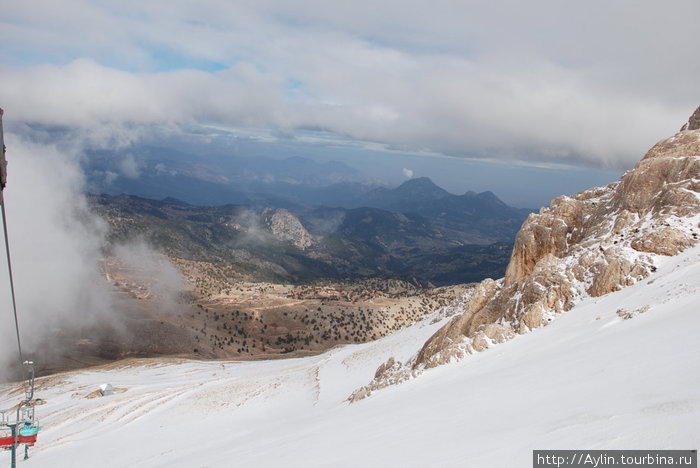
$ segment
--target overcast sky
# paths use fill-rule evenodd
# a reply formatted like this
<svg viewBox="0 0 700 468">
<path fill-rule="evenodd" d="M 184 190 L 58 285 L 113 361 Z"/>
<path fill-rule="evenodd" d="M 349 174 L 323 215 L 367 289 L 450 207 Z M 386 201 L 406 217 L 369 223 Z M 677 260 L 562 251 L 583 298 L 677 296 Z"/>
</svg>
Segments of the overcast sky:
<svg viewBox="0 0 700 468">
<path fill-rule="evenodd" d="M 700 1 L 673 1 L 548 1 L 382 0 L 342 2 L 322 0 L 180 1 L 0 0 L 0 104 L 9 119 L 89 128 L 118 129 L 124 124 L 209 125 L 273 139 L 278 135 L 308 143 L 309 135 L 319 134 L 324 142 L 350 142 L 359 154 L 363 148 L 436 156 L 504 161 L 541 168 L 555 164 L 576 165 L 592 170 L 629 169 L 655 141 L 674 133 L 700 103 L 700 60 L 696 51 Z M 408 166 L 403 174 L 421 173 Z"/>
</svg>

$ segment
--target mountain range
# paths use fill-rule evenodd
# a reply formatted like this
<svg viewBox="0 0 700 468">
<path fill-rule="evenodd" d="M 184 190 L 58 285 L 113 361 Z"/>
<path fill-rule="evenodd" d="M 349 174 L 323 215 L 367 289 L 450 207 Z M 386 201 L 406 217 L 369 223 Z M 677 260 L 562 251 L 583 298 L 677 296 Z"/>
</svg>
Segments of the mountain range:
<svg viewBox="0 0 700 468">
<path fill-rule="evenodd" d="M 137 233 L 170 256 L 209 261 L 228 262 L 253 279 L 296 282 L 322 278 L 355 278 L 359 277 L 412 278 L 427 284 L 452 284 L 475 281 L 504 274 L 510 244 L 529 211 L 508 206 L 490 192 L 453 195 L 424 177 L 409 180 L 391 189 L 340 162 L 320 163 L 301 156 L 281 160 L 264 157 L 244 157 L 228 154 L 150 146 L 141 146 L 123 150 L 89 152 L 83 162 L 89 190 L 101 194 L 90 197 L 94 209 L 108 220 L 111 226 L 110 240 L 117 243 Z M 301 246 L 290 230 L 306 238 L 305 245 Z M 275 228 L 271 229 L 270 218 L 275 217 Z"/>
<path fill-rule="evenodd" d="M 139 146 L 123 150 L 100 150 L 88 151 L 83 161 L 83 169 L 86 175 L 88 188 L 91 192 L 118 195 L 123 193 L 147 198 L 160 199 L 171 197 L 196 205 L 244 204 L 258 206 L 274 206 L 288 208 L 301 204 L 317 202 L 330 192 L 340 195 L 349 190 L 342 198 L 353 197 L 376 186 L 376 182 L 369 181 L 366 175 L 340 162 L 332 161 L 321 163 L 302 157 L 275 159 L 262 156 L 246 157 L 199 151 L 186 152 L 167 147 Z M 327 188 L 338 185 L 333 189 Z"/>
<path fill-rule="evenodd" d="M 83 161 L 89 191 L 100 195 L 91 197 L 95 210 L 106 216 L 112 227 L 111 238 L 116 242 L 137 231 L 169 255 L 203 260 L 228 262 L 255 279 L 295 282 L 321 278 L 405 277 L 436 285 L 469 282 L 504 274 L 510 245 L 530 210 L 509 207 L 492 192 L 453 194 L 439 187 L 426 177 L 411 179 L 393 189 L 340 162 L 321 163 L 299 156 L 280 160 L 262 156 L 246 157 L 203 151 L 201 147 L 176 149 L 156 146 L 139 146 L 121 150 L 88 152 Z M 303 228 L 310 242 L 302 249 L 282 231 Z M 279 216 L 275 234 L 270 231 L 265 217 L 284 209 L 289 215 Z M 120 223 L 137 223 L 137 228 L 126 231 Z"/>
<path fill-rule="evenodd" d="M 303 206 L 320 206 L 349 208 L 368 207 L 379 208 L 394 212 L 410 212 L 417 207 L 419 214 L 431 216 L 435 211 L 454 204 L 458 211 L 443 211 L 444 216 L 465 214 L 473 216 L 480 210 L 500 210 L 507 207 L 490 192 L 478 194 L 470 191 L 458 197 L 444 190 L 425 177 L 412 179 L 393 189 L 384 181 L 373 178 L 339 161 L 320 162 L 300 156 L 278 159 L 261 156 L 246 157 L 223 153 L 211 153 L 190 149 L 186 152 L 167 147 L 149 146 L 137 146 L 118 150 L 88 150 L 83 161 L 83 170 L 86 175 L 88 192 L 113 195 L 127 194 L 154 199 L 174 198 L 195 205 L 215 205 L 236 204 L 297 210 Z M 431 205 L 440 199 L 438 206 Z"/>
<path fill-rule="evenodd" d="M 423 188 L 439 189 L 429 179 L 406 182 L 397 189 L 382 191 L 388 201 L 382 205 L 402 212 L 370 207 L 349 208 L 335 207 L 297 207 L 296 214 L 284 208 L 271 207 L 261 208 L 250 205 L 197 206 L 171 198 L 158 201 L 129 195 L 112 196 L 104 195 L 90 197 L 94 210 L 110 222 L 110 240 L 115 244 L 140 235 L 162 251 L 173 257 L 231 263 L 253 279 L 279 281 L 302 281 L 321 278 L 406 277 L 438 285 L 477 281 L 485 277 L 498 276 L 504 272 L 514 235 L 525 216 L 522 211 L 508 207 L 491 195 L 456 196 L 443 192 L 442 197 L 425 200 Z M 458 222 L 445 213 L 467 213 Z M 373 200 L 379 204 L 382 199 L 374 192 Z M 493 205 L 494 209 L 483 208 L 487 204 Z"/>
</svg>

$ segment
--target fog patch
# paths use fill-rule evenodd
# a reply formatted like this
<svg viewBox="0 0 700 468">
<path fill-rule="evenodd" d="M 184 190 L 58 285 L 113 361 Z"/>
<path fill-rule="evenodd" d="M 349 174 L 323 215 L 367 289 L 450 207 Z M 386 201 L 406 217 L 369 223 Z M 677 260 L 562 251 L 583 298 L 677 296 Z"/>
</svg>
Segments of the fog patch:
<svg viewBox="0 0 700 468">
<path fill-rule="evenodd" d="M 341 210 L 324 211 L 320 213 L 310 214 L 303 217 L 303 223 L 310 233 L 317 236 L 327 236 L 336 233 L 345 220 L 346 213 L 345 210 L 339 209 Z"/>
<path fill-rule="evenodd" d="M 55 146 L 32 143 L 18 138 L 11 134 L 6 134 L 8 166 L 8 183 L 5 193 L 6 208 L 18 312 L 19 326 L 25 358 L 35 352 L 49 337 L 67 328 L 88 325 L 97 319 L 108 316 L 112 306 L 107 283 L 101 279 L 97 262 L 107 228 L 105 223 L 91 214 L 82 193 L 83 179 L 78 167 L 76 154 L 58 150 Z M 0 368 L 19 361 L 11 312 L 11 299 L 7 272 L 4 268 L 0 276 L 0 303 L 5 311 L 0 318 Z M 2 263 L 7 262 L 3 253 Z"/>
<path fill-rule="evenodd" d="M 129 152 L 119 164 L 119 169 L 122 175 L 126 177 L 132 179 L 137 179 L 140 175 L 140 169 L 138 164 L 134 157 L 134 155 Z"/>
<path fill-rule="evenodd" d="M 185 284 L 181 274 L 172 264 L 166 256 L 157 252 L 143 239 L 137 239 L 128 243 L 122 243 L 112 247 L 110 256 L 103 260 L 103 273 L 108 281 L 114 286 L 138 299 L 153 301 L 157 303 L 156 312 L 170 312 L 176 309 L 181 294 L 185 289 Z"/>
<path fill-rule="evenodd" d="M 66 139 L 51 143 L 49 138 L 36 143 L 37 134 L 20 136 L 16 133 L 5 132 L 8 164 L 8 183 L 4 192 L 17 304 L 18 320 L 24 358 L 37 360 L 37 368 L 56 365 L 57 361 L 81 363 L 72 353 L 76 350 L 76 341 L 87 334 L 85 341 L 113 346 L 126 336 L 123 305 L 129 303 L 119 299 L 118 289 L 105 279 L 105 249 L 108 226 L 106 222 L 91 212 L 84 193 L 85 181 L 80 168 L 81 142 Z M 178 271 L 162 256 L 156 255 L 144 241 L 114 246 L 111 253 L 123 264 L 149 278 L 155 310 L 172 310 L 176 305 L 178 291 L 183 290 Z M 0 381 L 18 378 L 19 360 L 5 254 L 0 254 L 0 374 Z"/>
<path fill-rule="evenodd" d="M 237 247 L 242 247 L 260 245 L 264 245 L 270 243 L 274 238 L 264 224 L 261 214 L 251 209 L 247 209 L 237 214 L 233 220 L 228 223 L 228 226 L 239 233 L 235 243 Z"/>
<path fill-rule="evenodd" d="M 118 178 L 118 174 L 115 173 L 111 171 L 105 171 L 104 176 L 105 185 L 109 186 L 110 185 Z"/>
</svg>

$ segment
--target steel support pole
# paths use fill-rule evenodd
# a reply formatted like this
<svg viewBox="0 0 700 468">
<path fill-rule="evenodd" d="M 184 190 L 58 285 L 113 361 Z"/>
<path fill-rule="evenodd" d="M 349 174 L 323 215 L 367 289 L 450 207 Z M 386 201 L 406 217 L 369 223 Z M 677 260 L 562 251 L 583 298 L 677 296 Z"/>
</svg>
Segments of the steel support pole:
<svg viewBox="0 0 700 468">
<path fill-rule="evenodd" d="M 16 468 L 16 448 L 18 439 L 17 438 L 16 428 L 17 424 L 15 423 L 16 424 L 9 425 L 11 429 L 11 435 L 13 439 L 13 443 L 11 447 L 11 468 Z"/>
</svg>

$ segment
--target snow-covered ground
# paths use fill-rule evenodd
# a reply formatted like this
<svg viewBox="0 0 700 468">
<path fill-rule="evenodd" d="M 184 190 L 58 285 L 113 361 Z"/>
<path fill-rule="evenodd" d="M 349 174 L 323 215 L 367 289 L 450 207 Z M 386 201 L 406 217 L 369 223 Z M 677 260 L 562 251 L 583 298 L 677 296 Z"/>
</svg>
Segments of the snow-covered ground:
<svg viewBox="0 0 700 468">
<path fill-rule="evenodd" d="M 316 357 L 262 362 L 211 362 L 150 360 L 41 378 L 38 396 L 49 402 L 37 409 L 43 428 L 28 461 L 19 461 L 18 466 L 183 466 L 420 466 L 531 467 L 533 449 L 697 449 L 700 441 L 700 246 L 675 257 L 659 258 L 657 272 L 636 285 L 606 296 L 587 299 L 545 327 L 449 365 L 427 371 L 417 378 L 373 393 L 370 397 L 352 405 L 345 400 L 354 390 L 370 381 L 377 367 L 390 356 L 405 362 L 440 325 L 427 321 L 372 343 L 339 347 Z M 84 398 L 104 383 L 111 383 L 118 391 L 112 396 Z M 0 387 L 0 408 L 17 403 L 9 385 Z M 636 316 L 626 321 L 617 314 L 622 308 Z M 0 453 L 0 465 L 9 465 L 9 452 Z"/>
</svg>

